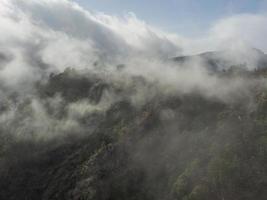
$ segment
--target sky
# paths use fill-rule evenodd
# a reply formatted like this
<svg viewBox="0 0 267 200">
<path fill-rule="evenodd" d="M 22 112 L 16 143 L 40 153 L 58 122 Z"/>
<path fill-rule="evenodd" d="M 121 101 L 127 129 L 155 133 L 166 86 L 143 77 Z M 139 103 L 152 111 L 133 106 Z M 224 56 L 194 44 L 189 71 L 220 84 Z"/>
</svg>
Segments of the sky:
<svg viewBox="0 0 267 200">
<path fill-rule="evenodd" d="M 91 11 L 96 11 L 111 15 L 122 16 L 132 11 L 137 17 L 154 26 L 166 31 L 177 33 L 186 36 L 196 36 L 200 34 L 204 34 L 214 23 L 220 19 L 234 15 L 243 14 L 252 14 L 265 13 L 267 10 L 267 0 L 188 0 L 74 0 L 87 9 Z"/>
</svg>

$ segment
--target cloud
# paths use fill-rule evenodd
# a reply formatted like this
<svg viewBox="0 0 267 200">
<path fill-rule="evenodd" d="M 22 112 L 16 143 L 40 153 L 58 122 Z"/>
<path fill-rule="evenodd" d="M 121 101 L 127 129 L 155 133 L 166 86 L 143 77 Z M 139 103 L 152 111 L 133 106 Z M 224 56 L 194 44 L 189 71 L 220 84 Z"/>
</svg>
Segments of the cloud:
<svg viewBox="0 0 267 200">
<path fill-rule="evenodd" d="M 111 56 L 124 54 L 131 50 L 135 50 L 133 47 L 140 51 L 145 50 L 153 51 L 154 49 L 157 53 L 161 47 L 164 51 L 160 52 L 165 54 L 165 50 L 170 52 L 177 51 L 178 47 L 171 42 L 166 35 L 160 33 L 145 23 L 137 19 L 134 14 L 130 14 L 122 19 L 113 16 L 109 16 L 101 13 L 92 13 L 84 9 L 75 3 L 64 0 L 50 1 L 49 0 L 39 1 L 32 0 L 28 1 L 19 1 L 13 0 L 14 4 L 18 6 L 27 16 L 30 16 L 31 21 L 38 23 L 38 25 L 57 32 L 63 33 L 71 37 L 84 41 L 90 41 L 92 46 L 101 53 L 111 55 Z M 153 48 L 149 48 L 149 44 L 152 47 L 157 47 L 157 49 Z"/>
<path fill-rule="evenodd" d="M 68 67 L 93 70 L 104 65 L 110 74 L 117 64 L 125 64 L 127 70 L 123 71 L 127 76 L 135 75 L 144 76 L 146 79 L 159 82 L 163 85 L 170 85 L 180 92 L 191 92 L 198 88 L 211 96 L 220 96 L 215 88 L 216 83 L 223 85 L 220 79 L 211 76 L 201 68 L 202 62 L 196 61 L 185 70 L 166 62 L 167 58 L 182 54 L 192 54 L 210 50 L 233 48 L 228 58 L 236 60 L 248 59 L 252 70 L 257 57 L 249 50 L 248 46 L 259 47 L 266 51 L 267 46 L 264 37 L 267 33 L 266 26 L 266 16 L 254 14 L 233 16 L 219 20 L 209 31 L 207 35 L 203 35 L 196 38 L 187 38 L 171 33 L 167 33 L 149 25 L 131 13 L 122 18 L 99 13 L 89 12 L 73 2 L 65 0 L 2 0 L 0 4 L 1 15 L 0 20 L 0 56 L 0 75 L 1 87 L 19 91 L 31 91 L 36 81 L 45 79 L 52 72 L 59 72 Z M 212 90 L 215 94 L 210 94 Z"/>
<path fill-rule="evenodd" d="M 192 40 L 187 38 L 184 47 L 188 53 L 195 52 L 201 52 L 209 50 L 228 49 L 234 48 L 239 49 L 243 48 L 247 46 L 251 47 L 258 48 L 266 52 L 267 50 L 267 44 L 264 39 L 267 32 L 267 14 L 240 14 L 223 18 L 215 22 L 211 27 L 207 35 L 197 37 Z M 190 48 L 190 44 L 192 47 Z"/>
<path fill-rule="evenodd" d="M 99 61 L 110 64 L 123 63 L 130 57 L 135 56 L 166 57 L 176 55 L 180 50 L 179 46 L 166 34 L 161 32 L 141 21 L 131 14 L 122 19 L 100 13 L 92 13 L 84 9 L 77 4 L 66 0 L 45 0 L 41 1 L 31 0 L 16 0 L 6 1 L 0 1 L 1 16 L 0 21 L 0 36 L 1 52 L 9 53 L 13 59 L 8 63 L 2 63 L 1 68 L 0 76 L 6 80 L 7 85 L 11 86 L 25 80 L 35 80 L 52 71 L 63 71 L 66 67 L 89 68 L 97 61 Z"/>
<path fill-rule="evenodd" d="M 265 39 L 267 32 L 267 15 L 261 14 L 241 14 L 243 15 L 238 15 L 226 18 L 218 21 L 211 30 L 211 35 L 214 35 L 215 38 L 223 44 L 226 40 L 228 45 L 234 45 L 241 41 L 257 48 L 267 51 L 267 43 Z"/>
</svg>

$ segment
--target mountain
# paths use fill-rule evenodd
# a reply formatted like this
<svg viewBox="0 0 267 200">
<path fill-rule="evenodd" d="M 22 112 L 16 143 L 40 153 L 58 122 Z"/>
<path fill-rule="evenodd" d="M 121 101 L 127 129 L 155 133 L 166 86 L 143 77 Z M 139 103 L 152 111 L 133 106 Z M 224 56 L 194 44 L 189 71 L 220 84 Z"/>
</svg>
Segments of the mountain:
<svg viewBox="0 0 267 200">
<path fill-rule="evenodd" d="M 266 68 L 267 64 L 267 55 L 263 52 L 260 50 L 253 48 L 244 48 L 246 49 L 239 50 L 229 49 L 231 50 L 219 51 L 207 52 L 195 55 L 189 56 L 181 56 L 173 58 L 174 61 L 178 63 L 183 64 L 189 62 L 198 62 L 200 63 L 208 69 L 214 71 L 218 71 L 227 70 L 232 67 L 238 67 L 250 70 Z"/>
<path fill-rule="evenodd" d="M 112 78 L 88 72 L 80 72 L 68 69 L 61 73 L 51 75 L 48 80 L 36 84 L 34 97 L 17 100 L 17 95 L 10 95 L 2 105 L 1 113 L 8 113 L 1 118 L 0 135 L 0 199 L 7 200 L 86 200 L 163 200 L 208 200 L 266 200 L 267 192 L 267 90 L 255 81 L 267 76 L 266 70 L 251 71 L 248 80 L 254 84 L 232 102 L 226 102 L 204 96 L 196 92 L 184 94 L 165 94 L 159 91 L 155 96 L 151 95 L 156 86 L 144 78 L 136 76 L 129 77 L 126 83 L 111 81 Z M 143 91 L 146 87 L 150 98 L 137 106 L 130 97 L 139 90 Z M 198 56 L 206 58 L 213 58 L 219 53 L 206 53 Z M 114 100 L 110 102 L 106 101 L 111 95 Z"/>
</svg>

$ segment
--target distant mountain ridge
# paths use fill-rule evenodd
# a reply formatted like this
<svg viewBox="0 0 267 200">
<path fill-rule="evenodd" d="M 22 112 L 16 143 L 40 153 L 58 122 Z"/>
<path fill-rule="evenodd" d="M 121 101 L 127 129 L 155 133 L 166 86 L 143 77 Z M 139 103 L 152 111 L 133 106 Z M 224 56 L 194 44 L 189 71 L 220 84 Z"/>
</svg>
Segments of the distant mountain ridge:
<svg viewBox="0 0 267 200">
<path fill-rule="evenodd" d="M 178 63 L 183 64 L 184 64 L 192 62 L 198 62 L 202 64 L 210 70 L 220 71 L 229 69 L 232 67 L 241 67 L 245 69 L 251 70 L 260 69 L 267 67 L 267 54 L 260 50 L 255 48 L 246 48 L 242 50 L 234 50 L 214 51 L 206 52 L 194 55 L 182 56 L 174 57 L 173 60 Z"/>
</svg>

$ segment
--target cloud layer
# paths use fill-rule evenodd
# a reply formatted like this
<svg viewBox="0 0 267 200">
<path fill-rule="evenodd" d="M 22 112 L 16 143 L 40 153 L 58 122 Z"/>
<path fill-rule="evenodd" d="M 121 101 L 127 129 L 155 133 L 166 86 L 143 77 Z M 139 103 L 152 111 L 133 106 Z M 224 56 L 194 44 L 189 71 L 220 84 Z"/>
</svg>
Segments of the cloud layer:
<svg viewBox="0 0 267 200">
<path fill-rule="evenodd" d="M 144 75 L 149 79 L 157 79 L 165 83 L 174 82 L 174 87 L 185 84 L 184 88 L 178 87 L 183 92 L 202 84 L 204 90 L 208 90 L 210 82 L 203 80 L 215 79 L 198 67 L 203 64 L 196 61 L 188 68 L 188 72 L 184 70 L 177 70 L 169 63 L 165 62 L 167 58 L 183 54 L 192 54 L 209 50 L 232 49 L 231 54 L 232 58 L 241 60 L 249 56 L 251 61 L 257 59 L 249 50 L 249 46 L 259 47 L 267 51 L 267 45 L 264 38 L 267 33 L 267 19 L 266 15 L 249 14 L 233 16 L 220 20 L 209 30 L 207 35 L 200 36 L 196 38 L 187 38 L 174 34 L 164 32 L 141 21 L 134 14 L 130 13 L 123 18 L 97 13 L 89 12 L 73 2 L 65 0 L 3 0 L 0 4 L 1 15 L 0 20 L 0 75 L 1 87 L 6 89 L 15 88 L 21 91 L 28 90 L 32 83 L 43 79 L 53 72 L 63 71 L 66 67 L 72 67 L 78 69 L 96 69 L 105 66 L 105 70 L 114 68 L 117 64 L 126 64 L 128 73 L 138 75 Z M 192 80 L 192 76 L 200 78 Z"/>
<path fill-rule="evenodd" d="M 30 130 L 40 129 L 44 130 L 44 135 L 49 131 L 44 127 L 49 127 L 52 132 L 66 132 L 67 129 L 72 130 L 77 128 L 77 116 L 83 115 L 85 111 L 105 110 L 112 103 L 120 99 L 111 92 L 104 96 L 99 105 L 94 105 L 87 101 L 77 102 L 68 106 L 65 120 L 59 120 L 51 119 L 45 108 L 49 105 L 55 109 L 64 103 L 60 96 L 47 100 L 41 100 L 36 93 L 36 83 L 45 82 L 49 79 L 49 74 L 61 72 L 69 67 L 95 74 L 111 84 L 118 85 L 125 91 L 129 90 L 131 94 L 123 94 L 131 100 L 134 105 L 140 105 L 158 95 L 185 95 L 193 93 L 200 94 L 205 97 L 229 103 L 237 100 L 250 101 L 250 89 L 263 81 L 238 77 L 222 77 L 212 74 L 205 68 L 202 60 L 193 60 L 181 66 L 176 63 L 169 62 L 168 58 L 178 55 L 195 53 L 217 49 L 232 49 L 229 54 L 223 55 L 232 60 L 248 58 L 257 60 L 248 46 L 259 45 L 264 51 L 267 47 L 263 38 L 266 33 L 266 15 L 240 15 L 222 19 L 209 30 L 207 35 L 200 36 L 196 38 L 187 38 L 174 34 L 164 32 L 141 21 L 132 12 L 123 18 L 87 11 L 75 3 L 65 0 L 1 0 L 0 8 L 0 102 L 8 102 L 12 105 L 10 110 L 1 114 L 1 123 L 5 124 L 10 121 L 17 120 L 16 114 L 21 112 L 16 106 L 22 102 L 34 99 L 25 106 L 33 114 L 26 114 L 24 125 L 18 126 L 18 130 Z M 9 99 L 14 93 L 19 94 L 19 98 L 10 102 Z"/>
<path fill-rule="evenodd" d="M 201 36 L 197 38 L 187 38 L 174 34 L 164 32 L 141 21 L 135 15 L 130 13 L 123 18 L 106 15 L 102 13 L 93 13 L 84 9 L 77 4 L 66 0 L 44 0 L 40 1 L 34 0 L 13 0 L 9 1 L 5 0 L 0 2 L 1 18 L 1 36 L 0 43 L 2 52 L 13 52 L 10 54 L 16 54 L 15 58 L 23 57 L 23 60 L 30 55 L 39 61 L 33 64 L 49 65 L 58 68 L 62 70 L 68 66 L 73 66 L 82 68 L 86 67 L 98 60 L 112 62 L 123 62 L 134 55 L 137 56 L 164 58 L 182 54 L 189 54 L 218 49 L 238 46 L 243 45 L 248 45 L 267 50 L 267 45 L 264 41 L 264 37 L 267 33 L 267 17 L 264 15 L 239 15 L 226 18 L 219 21 L 209 30 L 207 35 Z"/>
</svg>

